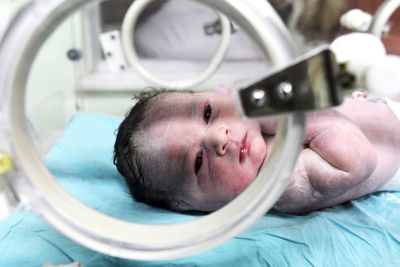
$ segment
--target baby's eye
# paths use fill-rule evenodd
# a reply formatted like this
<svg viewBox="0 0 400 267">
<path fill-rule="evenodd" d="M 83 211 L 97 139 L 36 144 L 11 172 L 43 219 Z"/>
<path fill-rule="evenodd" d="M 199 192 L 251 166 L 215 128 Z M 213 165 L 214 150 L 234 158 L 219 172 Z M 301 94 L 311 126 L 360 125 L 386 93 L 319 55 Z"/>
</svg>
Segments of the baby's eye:
<svg viewBox="0 0 400 267">
<path fill-rule="evenodd" d="M 197 176 L 197 172 L 198 173 L 200 169 L 202 164 L 203 150 L 201 150 L 196 157 L 194 164 L 195 175 L 196 174 Z"/>
<path fill-rule="evenodd" d="M 209 104 L 208 103 L 204 109 L 204 116 L 203 114 L 204 120 L 207 124 L 208 123 L 211 117 L 212 111 L 211 105 Z"/>
</svg>

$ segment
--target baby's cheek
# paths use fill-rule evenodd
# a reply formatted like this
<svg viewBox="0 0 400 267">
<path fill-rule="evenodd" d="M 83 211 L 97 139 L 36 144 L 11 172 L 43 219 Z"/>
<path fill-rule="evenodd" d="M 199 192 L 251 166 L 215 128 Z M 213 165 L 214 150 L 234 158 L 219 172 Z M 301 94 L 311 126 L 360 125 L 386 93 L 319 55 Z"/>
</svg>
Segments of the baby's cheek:
<svg viewBox="0 0 400 267">
<path fill-rule="evenodd" d="M 254 180 L 255 176 L 254 174 L 248 173 L 241 173 L 235 172 L 237 173 L 232 173 L 231 178 L 232 179 L 226 180 L 225 180 L 221 183 L 223 183 L 221 187 L 225 192 L 226 193 L 230 194 L 234 197 L 235 197 L 248 187 L 247 186 Z"/>
</svg>

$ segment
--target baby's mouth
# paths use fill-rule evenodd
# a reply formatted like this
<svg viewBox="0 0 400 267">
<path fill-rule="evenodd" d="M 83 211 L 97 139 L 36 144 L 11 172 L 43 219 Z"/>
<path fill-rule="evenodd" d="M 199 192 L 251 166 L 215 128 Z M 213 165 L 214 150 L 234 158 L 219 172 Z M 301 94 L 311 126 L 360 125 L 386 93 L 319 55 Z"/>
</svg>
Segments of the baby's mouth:
<svg viewBox="0 0 400 267">
<path fill-rule="evenodd" d="M 249 145 L 247 137 L 248 137 L 248 134 L 247 131 L 243 139 L 242 140 L 239 151 L 239 163 L 241 164 L 246 160 L 249 150 Z"/>
</svg>

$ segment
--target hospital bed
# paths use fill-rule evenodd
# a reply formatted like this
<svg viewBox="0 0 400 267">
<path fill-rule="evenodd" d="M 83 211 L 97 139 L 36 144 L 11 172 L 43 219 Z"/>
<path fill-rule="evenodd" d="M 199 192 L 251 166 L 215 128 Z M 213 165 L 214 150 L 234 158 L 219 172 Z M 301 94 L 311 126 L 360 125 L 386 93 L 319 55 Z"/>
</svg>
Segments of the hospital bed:
<svg viewBox="0 0 400 267">
<path fill-rule="evenodd" d="M 234 234 L 221 232 L 220 240 L 211 236 L 206 247 L 213 247 L 233 237 L 230 241 L 200 254 L 193 255 L 194 248 L 187 244 L 188 250 L 175 247 L 175 251 L 163 250 L 150 240 L 154 235 L 144 236 L 154 247 L 132 247 L 104 237 L 94 237 L 90 229 L 79 229 L 74 225 L 58 221 L 67 215 L 53 213 L 40 197 L 29 196 L 28 187 L 18 189 L 18 195 L 26 204 L 16 206 L 16 211 L 0 222 L 0 263 L 5 266 L 40 265 L 46 261 L 56 264 L 65 264 L 75 261 L 81 262 L 86 266 L 130 265 L 135 266 L 214 266 L 231 265 L 235 266 L 294 265 L 378 265 L 395 266 L 400 253 L 399 213 L 400 195 L 398 191 L 378 193 L 334 207 L 311 213 L 304 216 L 295 216 L 272 211 L 265 213 L 273 203 L 273 198 L 267 203 L 248 201 L 248 216 L 258 218 L 234 230 Z M 74 67 L 86 69 L 88 75 L 79 78 L 80 86 L 74 89 L 76 96 L 69 105 L 78 107 L 78 111 L 73 108 L 67 109 L 61 118 L 63 130 L 39 131 L 41 124 L 28 116 L 27 131 L 37 138 L 35 146 L 42 146 L 40 152 L 46 167 L 68 193 L 93 210 L 105 214 L 104 221 L 90 221 L 83 225 L 106 231 L 112 218 L 142 225 L 167 225 L 201 221 L 204 215 L 184 215 L 154 208 L 133 201 L 122 178 L 117 173 L 112 163 L 112 151 L 115 133 L 122 117 L 90 113 L 85 98 L 96 90 L 105 92 L 105 87 L 111 87 L 111 83 L 107 83 L 107 76 L 116 75 L 92 71 L 95 66 L 96 57 L 92 55 L 92 63 Z M 133 86 L 131 82 L 122 79 L 116 86 L 124 97 L 128 94 L 125 87 Z M 262 76 L 265 69 L 260 58 L 243 64 L 253 64 L 261 71 L 257 75 Z M 158 235 L 162 243 L 167 244 L 175 241 L 171 235 Z M 79 55 L 79 50 L 69 50 L 72 64 L 79 64 L 73 59 L 86 54 Z M 83 11 L 93 15 L 99 11 L 97 5 Z M 299 133 L 295 136 L 286 136 L 289 144 L 303 135 Z M 92 27 L 94 22 L 83 15 L 84 25 Z M 14 183 L 14 188 L 23 187 L 20 183 L 26 183 L 30 181 L 21 179 Z M 290 61 L 293 55 L 286 52 L 286 59 L 277 59 L 279 65 L 281 61 Z M 220 67 L 219 71 L 235 69 L 233 64 Z M 32 171 L 40 165 L 28 166 L 24 162 L 21 166 Z M 137 90 L 147 83 L 137 78 Z M 29 210 L 25 210 L 26 206 L 32 207 L 39 217 Z M 77 79 L 76 73 L 71 72 L 68 78 Z M 216 85 L 215 81 L 208 84 L 209 90 Z M 182 228 L 180 235 L 191 235 Z M 198 252 L 205 250 L 204 242 L 201 248 L 195 248 Z M 257 210 L 253 206 L 262 206 L 265 211 Z M 185 258 L 174 259 L 180 252 Z M 89 38 L 85 43 L 93 44 L 94 40 Z M 290 120 L 285 122 L 288 128 L 292 127 Z M 224 218 L 223 223 L 229 224 L 229 218 Z M 236 205 L 245 209 L 237 200 Z M 278 198 L 278 189 L 273 195 Z M 98 218 L 87 216 L 88 220 Z M 70 83 L 73 88 L 78 83 Z M 33 87 L 38 85 L 31 81 Z M 52 194 L 50 189 L 45 193 Z M 71 206 L 76 204 L 72 199 Z M 301 120 L 301 116 L 293 118 Z M 86 89 L 91 86 L 92 91 Z"/>
</svg>

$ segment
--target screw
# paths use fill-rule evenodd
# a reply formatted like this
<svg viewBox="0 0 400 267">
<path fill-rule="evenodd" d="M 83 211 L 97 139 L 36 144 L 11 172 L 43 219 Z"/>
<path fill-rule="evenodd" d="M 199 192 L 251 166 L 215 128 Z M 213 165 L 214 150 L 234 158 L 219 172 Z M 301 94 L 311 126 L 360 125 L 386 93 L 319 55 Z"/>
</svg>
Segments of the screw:
<svg viewBox="0 0 400 267">
<path fill-rule="evenodd" d="M 80 59 L 81 57 L 81 53 L 76 49 L 73 48 L 67 51 L 67 55 L 68 59 L 70 59 L 72 61 L 76 61 Z"/>
<path fill-rule="evenodd" d="M 291 83 L 287 82 L 282 82 L 277 85 L 275 90 L 276 90 L 277 95 L 281 100 L 285 101 L 289 101 L 293 96 L 293 86 Z"/>
<path fill-rule="evenodd" d="M 266 102 L 267 98 L 267 96 L 264 90 L 262 89 L 255 89 L 251 92 L 251 96 L 250 100 L 255 106 L 259 107 L 263 106 Z"/>
</svg>

